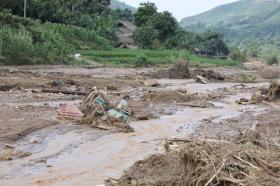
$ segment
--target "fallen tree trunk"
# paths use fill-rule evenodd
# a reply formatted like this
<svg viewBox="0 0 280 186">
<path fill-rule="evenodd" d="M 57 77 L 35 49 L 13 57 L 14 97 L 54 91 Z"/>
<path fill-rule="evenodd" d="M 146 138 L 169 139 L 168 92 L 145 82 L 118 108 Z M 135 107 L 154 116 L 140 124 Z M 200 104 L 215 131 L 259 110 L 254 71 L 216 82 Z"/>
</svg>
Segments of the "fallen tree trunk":
<svg viewBox="0 0 280 186">
<path fill-rule="evenodd" d="M 195 107 L 200 108 L 207 108 L 210 106 L 204 105 L 200 105 L 185 103 L 177 103 L 178 105 L 183 106 Z"/>
<path fill-rule="evenodd" d="M 70 95 L 81 95 L 85 96 L 88 94 L 85 92 L 75 91 L 61 90 L 57 90 L 43 89 L 42 92 L 45 93 L 52 93 L 56 94 L 60 93 Z"/>
</svg>

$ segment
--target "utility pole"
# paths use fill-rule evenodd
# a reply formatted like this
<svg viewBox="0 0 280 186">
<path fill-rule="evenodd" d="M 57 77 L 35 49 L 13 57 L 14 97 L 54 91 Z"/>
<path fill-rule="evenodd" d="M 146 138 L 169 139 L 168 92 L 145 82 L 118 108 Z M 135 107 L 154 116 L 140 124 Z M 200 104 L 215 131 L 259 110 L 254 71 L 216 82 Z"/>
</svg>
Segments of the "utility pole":
<svg viewBox="0 0 280 186">
<path fill-rule="evenodd" d="M 24 20 L 26 17 L 26 12 L 27 0 L 24 0 Z"/>
<path fill-rule="evenodd" d="M 2 51 L 3 50 L 3 36 L 2 36 L 2 32 L 1 32 L 1 35 L 0 35 L 0 64 L 2 62 L 3 57 L 2 54 L 4 53 Z M 1 30 L 2 31 L 2 30 Z"/>
</svg>

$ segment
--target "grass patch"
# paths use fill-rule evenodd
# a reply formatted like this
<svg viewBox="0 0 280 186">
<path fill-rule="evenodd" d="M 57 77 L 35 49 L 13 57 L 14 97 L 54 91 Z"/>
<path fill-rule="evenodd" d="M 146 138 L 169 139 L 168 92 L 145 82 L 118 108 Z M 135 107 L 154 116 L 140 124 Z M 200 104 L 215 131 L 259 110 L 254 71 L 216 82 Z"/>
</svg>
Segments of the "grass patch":
<svg viewBox="0 0 280 186">
<path fill-rule="evenodd" d="M 91 63 L 83 59 L 80 60 L 74 59 L 70 60 L 66 63 L 69 65 L 90 65 Z"/>
<path fill-rule="evenodd" d="M 258 78 L 254 75 L 250 74 L 245 74 L 244 72 L 240 72 L 235 75 L 235 76 L 238 82 L 245 83 L 255 83 L 257 79 Z"/>
<path fill-rule="evenodd" d="M 138 66 L 139 60 L 143 60 L 143 56 L 145 56 L 145 65 L 149 64 L 150 65 L 168 65 L 173 63 L 179 59 L 179 58 L 188 59 L 191 64 L 205 66 L 237 66 L 240 64 L 236 61 L 230 60 L 205 57 L 201 57 L 190 53 L 190 52 L 183 50 L 157 50 L 135 49 L 113 49 L 111 50 L 84 50 L 78 51 L 81 55 L 89 59 L 103 64 L 127 66 Z"/>
</svg>

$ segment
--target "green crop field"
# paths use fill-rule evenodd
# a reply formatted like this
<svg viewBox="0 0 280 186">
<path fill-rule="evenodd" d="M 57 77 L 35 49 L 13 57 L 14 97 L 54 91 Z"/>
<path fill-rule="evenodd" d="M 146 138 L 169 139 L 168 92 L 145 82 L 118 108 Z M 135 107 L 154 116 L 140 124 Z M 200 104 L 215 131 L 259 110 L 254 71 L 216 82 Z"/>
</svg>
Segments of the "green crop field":
<svg viewBox="0 0 280 186">
<path fill-rule="evenodd" d="M 185 50 L 155 50 L 133 49 L 114 49 L 112 50 L 84 50 L 78 51 L 81 55 L 87 59 L 95 61 L 99 63 L 113 65 L 130 66 L 134 66 L 141 60 L 142 60 L 144 57 L 149 65 L 166 65 L 171 64 L 175 62 L 180 58 L 184 59 L 188 59 L 188 61 L 192 64 L 212 66 L 238 66 L 239 62 L 231 60 L 214 58 L 202 57 L 192 54 Z"/>
</svg>

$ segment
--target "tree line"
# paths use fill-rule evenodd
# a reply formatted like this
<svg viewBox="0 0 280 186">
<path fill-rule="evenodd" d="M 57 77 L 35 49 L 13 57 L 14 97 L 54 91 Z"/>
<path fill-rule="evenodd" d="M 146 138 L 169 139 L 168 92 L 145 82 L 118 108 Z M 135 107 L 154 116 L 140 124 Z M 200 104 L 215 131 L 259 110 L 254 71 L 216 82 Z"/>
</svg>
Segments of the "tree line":
<svg viewBox="0 0 280 186">
<path fill-rule="evenodd" d="M 171 13 L 167 11 L 159 12 L 155 4 L 150 2 L 146 3 L 142 3 L 134 15 L 134 22 L 137 27 L 136 31 L 134 33 L 134 38 L 137 45 L 141 48 L 155 49 L 164 48 L 170 49 L 171 48 L 186 49 L 198 52 L 198 53 L 208 55 L 226 55 L 229 53 L 229 49 L 224 41 L 223 34 L 211 31 L 206 32 L 197 34 L 198 33 L 188 32 L 181 28 L 176 20 Z"/>
</svg>

